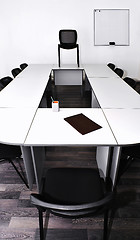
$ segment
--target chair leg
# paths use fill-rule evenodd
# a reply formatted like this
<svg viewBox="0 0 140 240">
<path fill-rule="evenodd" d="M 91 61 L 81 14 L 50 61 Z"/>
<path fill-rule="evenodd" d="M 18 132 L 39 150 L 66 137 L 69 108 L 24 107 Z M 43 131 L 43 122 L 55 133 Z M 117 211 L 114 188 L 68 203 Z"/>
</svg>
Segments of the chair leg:
<svg viewBox="0 0 140 240">
<path fill-rule="evenodd" d="M 77 61 L 78 67 L 80 67 L 79 60 L 79 46 L 77 44 Z"/>
<path fill-rule="evenodd" d="M 58 44 L 58 64 L 60 68 L 60 46 Z"/>
<path fill-rule="evenodd" d="M 27 188 L 29 188 L 29 187 L 26 180 L 24 178 L 18 170 L 17 168 L 11 159 L 9 159 L 9 161 L 12 165 L 21 179 L 23 181 Z"/>
<path fill-rule="evenodd" d="M 104 214 L 104 229 L 103 236 L 103 240 L 107 240 L 108 238 L 108 210 L 106 210 Z"/>
<path fill-rule="evenodd" d="M 38 208 L 39 216 L 39 222 L 40 236 L 40 240 L 44 240 L 44 236 L 43 225 L 43 212 L 39 209 Z"/>
</svg>

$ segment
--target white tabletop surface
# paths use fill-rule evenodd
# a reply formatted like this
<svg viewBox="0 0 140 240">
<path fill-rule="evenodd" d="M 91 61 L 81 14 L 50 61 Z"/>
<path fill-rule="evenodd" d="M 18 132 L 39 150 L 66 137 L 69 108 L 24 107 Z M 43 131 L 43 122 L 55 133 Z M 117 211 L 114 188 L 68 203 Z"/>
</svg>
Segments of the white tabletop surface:
<svg viewBox="0 0 140 240">
<path fill-rule="evenodd" d="M 29 77 L 34 78 L 35 76 L 35 78 L 47 76 L 51 73 L 51 71 L 53 68 L 54 64 L 29 64 L 28 67 L 25 68 L 21 73 L 16 76 L 16 78 L 18 78 L 25 77 L 23 78 Z"/>
<path fill-rule="evenodd" d="M 140 143 L 140 109 L 105 109 L 103 110 L 105 114 L 111 128 L 119 145 L 123 145 Z"/>
<path fill-rule="evenodd" d="M 120 78 L 89 78 L 89 81 L 94 92 L 96 96 L 101 107 L 102 108 L 140 108 L 140 96 L 136 91 Z"/>
<path fill-rule="evenodd" d="M 0 107 L 30 107 L 37 108 L 40 102 L 44 92 L 46 86 L 48 82 L 49 77 L 51 70 L 51 65 L 48 65 L 50 66 L 43 64 L 45 65 L 30 65 L 26 68 L 14 79 L 0 92 Z"/>
<path fill-rule="evenodd" d="M 104 111 L 104 115 L 101 109 L 69 109 L 61 109 L 59 113 L 52 112 L 52 109 L 37 109 L 44 91 L 47 84 L 50 73 L 54 66 L 43 64 L 34 64 L 29 66 L 5 88 L 0 93 L 0 121 L 2 128 L 0 136 L 0 142 L 20 145 L 25 142 L 25 145 L 103 145 L 107 145 L 124 144 L 132 144 L 140 142 L 140 134 L 138 133 L 140 118 L 140 95 L 137 93 L 121 79 L 117 77 L 112 77 L 88 78 L 99 102 Z M 79 133 L 66 122 L 65 123 L 64 118 L 79 113 L 83 113 L 88 117 L 103 127 L 103 128 L 85 135 Z M 97 67 L 95 72 L 99 73 L 99 69 L 105 70 L 103 75 L 105 76 L 108 71 L 112 73 L 113 71 L 104 65 L 96 65 Z M 95 65 L 86 65 L 85 68 L 86 71 L 86 66 L 95 67 Z M 105 114 L 108 117 L 106 122 Z M 135 125 L 131 124 L 135 121 Z"/>
<path fill-rule="evenodd" d="M 61 108 L 59 112 L 52 112 L 52 109 L 44 109 L 40 108 L 42 109 L 38 109 L 25 143 L 25 145 L 81 145 L 116 145 L 116 142 L 108 124 L 101 109 L 93 109 L 89 108 L 83 109 L 73 108 Z M 92 120 L 98 124 L 103 127 L 99 129 L 90 133 L 83 135 L 82 135 L 64 120 L 65 116 L 66 117 L 72 116 L 78 114 L 82 113 Z"/>
<path fill-rule="evenodd" d="M 26 137 L 29 130 L 34 116 L 36 111 L 36 109 L 32 108 L 0 108 L 0 124 L 1 128 L 0 133 L 0 143 L 5 143 L 15 145 L 23 145 Z"/>
<path fill-rule="evenodd" d="M 82 64 L 82 66 L 85 71 L 88 78 L 93 77 L 99 78 L 97 77 L 104 78 L 113 77 L 118 78 L 119 76 L 106 65 L 104 64 Z"/>
</svg>

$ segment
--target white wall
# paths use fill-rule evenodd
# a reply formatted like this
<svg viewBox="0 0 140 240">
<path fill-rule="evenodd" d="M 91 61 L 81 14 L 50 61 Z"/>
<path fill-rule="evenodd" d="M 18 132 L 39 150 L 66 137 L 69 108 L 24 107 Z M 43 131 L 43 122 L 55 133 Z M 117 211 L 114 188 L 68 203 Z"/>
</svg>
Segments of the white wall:
<svg viewBox="0 0 140 240">
<path fill-rule="evenodd" d="M 0 70 L 0 77 L 11 74 L 11 69 L 19 66 L 19 64 L 23 62 L 32 63 L 57 63 L 57 56 L 58 34 L 59 30 L 65 28 L 69 29 L 70 28 L 76 29 L 78 33 L 78 42 L 80 46 L 80 63 L 103 63 L 114 62 L 119 67 L 123 68 L 129 76 L 140 79 L 140 20 L 140 4 L 138 0 L 72 0 L 70 1 L 64 0 L 0 0 Z M 121 47 L 94 46 L 93 25 L 93 10 L 98 8 L 105 9 L 120 8 L 125 8 L 130 9 L 130 46 Z M 62 63 L 76 63 L 76 50 L 74 49 L 70 51 L 62 50 Z"/>
</svg>

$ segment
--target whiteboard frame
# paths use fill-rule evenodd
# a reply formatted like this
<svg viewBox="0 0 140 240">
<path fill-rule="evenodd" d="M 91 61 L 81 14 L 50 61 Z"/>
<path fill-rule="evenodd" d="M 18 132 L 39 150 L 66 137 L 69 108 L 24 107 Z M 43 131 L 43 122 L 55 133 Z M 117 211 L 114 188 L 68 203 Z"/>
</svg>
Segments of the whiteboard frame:
<svg viewBox="0 0 140 240">
<path fill-rule="evenodd" d="M 115 46 L 129 46 L 130 44 L 130 9 L 94 9 L 94 46 L 113 46 L 111 45 Z M 117 43 L 110 45 L 112 44 L 109 44 L 109 40 L 107 45 L 106 41 L 104 44 L 99 43 L 96 41 L 97 37 L 97 34 L 102 34 L 100 32 L 100 31 L 99 27 L 97 30 L 97 19 L 96 15 L 97 17 L 96 12 L 99 11 L 111 11 L 109 12 L 116 11 L 126 11 L 128 12 L 126 21 L 127 23 L 126 27 L 127 29 L 126 34 L 128 35 L 126 36 L 127 42 L 125 44 L 120 42 L 119 44 Z M 114 22 L 115 20 L 117 25 L 118 20 L 117 22 L 117 18 L 116 21 L 114 18 Z M 101 36 L 102 38 L 103 40 L 103 36 Z M 117 32 L 113 33 L 116 34 L 116 33 Z M 97 32 L 98 29 L 98 33 Z M 112 42 L 112 39 L 111 40 Z"/>
</svg>

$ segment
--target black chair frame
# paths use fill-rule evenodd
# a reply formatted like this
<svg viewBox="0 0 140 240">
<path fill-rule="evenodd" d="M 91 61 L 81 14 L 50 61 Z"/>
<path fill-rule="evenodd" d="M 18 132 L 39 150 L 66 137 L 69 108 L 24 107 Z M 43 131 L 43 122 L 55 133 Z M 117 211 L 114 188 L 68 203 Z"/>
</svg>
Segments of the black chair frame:
<svg viewBox="0 0 140 240">
<path fill-rule="evenodd" d="M 47 211 L 49 213 L 51 212 L 59 216 L 68 217 L 76 217 L 76 218 L 90 215 L 97 214 L 98 210 L 101 214 L 102 210 L 104 214 L 104 224 L 103 239 L 106 240 L 108 239 L 108 230 L 109 222 L 108 218 L 109 214 L 109 210 L 111 209 L 111 203 L 113 200 L 114 194 L 115 193 L 111 191 L 107 191 L 101 199 L 97 201 L 88 203 L 76 204 L 71 204 L 59 203 L 59 201 L 54 202 L 50 200 L 48 201 L 44 198 L 43 191 L 43 189 L 41 194 L 31 194 L 31 203 L 37 207 L 39 214 L 39 220 L 40 236 L 40 240 L 44 240 L 43 218 L 43 212 Z M 94 189 L 93 187 L 93 191 L 94 193 Z"/>
<path fill-rule="evenodd" d="M 136 81 L 133 79 L 129 77 L 125 77 L 123 80 L 130 86 L 134 89 L 135 89 L 136 85 Z"/>
<path fill-rule="evenodd" d="M 13 70 L 11 71 L 14 78 L 22 71 L 20 68 L 13 68 L 15 69 L 11 69 Z"/>
<path fill-rule="evenodd" d="M 111 63 L 108 63 L 107 66 L 113 70 L 115 69 L 115 64 Z"/>
<path fill-rule="evenodd" d="M 23 71 L 28 65 L 27 63 L 22 63 L 21 65 L 20 63 L 20 67 Z"/>
<path fill-rule="evenodd" d="M 7 161 L 9 161 L 14 168 L 17 173 L 23 182 L 26 186 L 28 188 L 29 188 L 26 178 L 21 165 L 20 162 L 21 161 L 18 161 L 20 169 L 22 173 L 22 175 L 14 163 L 15 158 L 16 159 L 20 160 L 21 158 L 21 151 L 19 146 L 8 145 L 4 144 L 0 144 L 0 162 Z"/>
<path fill-rule="evenodd" d="M 80 66 L 79 61 L 79 45 L 75 42 L 77 42 L 77 34 L 76 30 L 60 30 L 59 33 L 59 38 L 60 44 L 58 44 L 58 63 L 60 68 L 60 48 L 70 50 L 68 49 L 72 49 L 77 48 L 77 63 L 78 67 Z M 71 35 L 72 34 L 73 38 L 72 42 L 70 38 L 69 38 Z M 63 40 L 63 36 L 64 34 L 64 38 Z"/>
<path fill-rule="evenodd" d="M 124 71 L 122 69 L 118 68 L 117 67 L 114 71 L 121 79 L 124 73 Z"/>
</svg>

